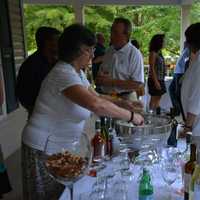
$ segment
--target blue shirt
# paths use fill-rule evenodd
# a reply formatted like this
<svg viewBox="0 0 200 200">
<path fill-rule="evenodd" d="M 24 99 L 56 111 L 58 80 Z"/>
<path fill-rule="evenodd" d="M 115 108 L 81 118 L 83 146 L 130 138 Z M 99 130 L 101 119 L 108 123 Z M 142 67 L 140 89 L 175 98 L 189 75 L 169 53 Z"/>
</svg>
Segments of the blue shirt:
<svg viewBox="0 0 200 200">
<path fill-rule="evenodd" d="M 176 74 L 184 74 L 185 72 L 185 64 L 189 57 L 189 49 L 186 47 L 182 52 L 182 53 L 178 59 L 176 65 L 174 72 Z"/>
</svg>

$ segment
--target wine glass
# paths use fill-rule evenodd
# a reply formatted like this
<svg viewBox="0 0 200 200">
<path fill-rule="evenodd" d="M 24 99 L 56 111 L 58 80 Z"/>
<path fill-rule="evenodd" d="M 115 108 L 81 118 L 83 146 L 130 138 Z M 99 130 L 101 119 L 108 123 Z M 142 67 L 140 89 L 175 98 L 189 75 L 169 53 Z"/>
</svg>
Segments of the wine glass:
<svg viewBox="0 0 200 200">
<path fill-rule="evenodd" d="M 127 200 L 128 198 L 128 188 L 127 183 L 123 180 L 119 180 L 115 182 L 113 186 L 112 190 L 114 194 L 114 198 L 111 199 L 115 200 L 113 199 L 118 200 Z M 112 196 L 113 198 L 113 195 Z"/>
<path fill-rule="evenodd" d="M 167 159 L 163 159 L 161 162 L 161 172 L 163 179 L 168 186 L 169 189 L 167 190 L 169 191 L 168 194 L 168 199 L 171 200 L 171 185 L 176 181 L 178 174 L 179 173 L 177 164 L 175 160 Z"/>
<path fill-rule="evenodd" d="M 88 139 L 86 134 L 83 134 L 82 140 L 78 137 L 58 137 L 54 135 L 50 135 L 47 139 L 43 155 L 43 162 L 48 173 L 52 177 L 57 181 L 63 184 L 69 188 L 70 192 L 70 199 L 73 200 L 73 184 L 85 175 L 88 171 L 89 166 L 91 162 L 91 150 Z"/>
</svg>

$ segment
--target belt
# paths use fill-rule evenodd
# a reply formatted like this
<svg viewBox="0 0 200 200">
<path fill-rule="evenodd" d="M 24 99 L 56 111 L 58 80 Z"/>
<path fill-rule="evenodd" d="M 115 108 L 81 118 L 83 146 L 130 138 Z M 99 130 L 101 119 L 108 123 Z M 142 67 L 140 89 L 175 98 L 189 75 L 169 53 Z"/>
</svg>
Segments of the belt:
<svg viewBox="0 0 200 200">
<path fill-rule="evenodd" d="M 131 94 L 133 92 L 120 92 L 122 93 L 117 93 L 118 96 L 123 96 Z"/>
</svg>

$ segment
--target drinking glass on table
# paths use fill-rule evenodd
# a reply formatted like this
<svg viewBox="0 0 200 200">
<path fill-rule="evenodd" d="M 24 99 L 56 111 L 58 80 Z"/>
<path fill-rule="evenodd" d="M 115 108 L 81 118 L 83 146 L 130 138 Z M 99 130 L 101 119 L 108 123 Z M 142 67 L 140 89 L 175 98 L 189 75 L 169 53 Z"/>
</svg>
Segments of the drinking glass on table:
<svg viewBox="0 0 200 200">
<path fill-rule="evenodd" d="M 107 191 L 107 180 L 106 176 L 100 175 L 102 176 L 97 176 L 96 182 L 92 185 L 92 190 L 89 196 L 91 200 L 93 199 L 98 200 L 105 199 L 107 194 L 106 195 Z"/>
<path fill-rule="evenodd" d="M 50 135 L 47 140 L 43 154 L 43 162 L 46 169 L 49 174 L 52 178 L 68 187 L 70 191 L 70 200 L 73 200 L 73 184 L 81 178 L 88 172 L 88 168 L 91 162 L 91 149 L 86 134 L 82 134 L 84 135 L 84 142 L 81 142 L 80 138 L 78 137 L 70 137 L 72 138 L 62 136 L 58 137 L 54 135 Z"/>
<path fill-rule="evenodd" d="M 127 183 L 123 180 L 119 181 L 119 180 L 115 182 L 112 189 L 113 195 L 110 195 L 113 197 L 112 200 L 128 200 L 128 192 Z"/>
<path fill-rule="evenodd" d="M 167 184 L 168 188 L 168 193 L 167 200 L 171 200 L 172 196 L 172 194 L 171 196 L 172 190 L 171 185 L 175 182 L 178 176 L 179 170 L 179 166 L 178 168 L 177 164 L 175 160 L 168 159 L 170 158 L 166 158 L 161 161 L 161 172 L 164 182 Z"/>
</svg>

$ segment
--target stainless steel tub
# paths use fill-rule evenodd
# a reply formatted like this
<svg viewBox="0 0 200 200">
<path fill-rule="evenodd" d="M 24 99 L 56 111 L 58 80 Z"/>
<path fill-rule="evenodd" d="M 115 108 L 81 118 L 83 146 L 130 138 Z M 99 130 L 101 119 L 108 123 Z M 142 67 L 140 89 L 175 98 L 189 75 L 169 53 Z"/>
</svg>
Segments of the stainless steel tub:
<svg viewBox="0 0 200 200">
<path fill-rule="evenodd" d="M 135 149 L 139 150 L 145 146 L 148 145 L 152 146 L 157 147 L 165 146 L 167 144 L 167 140 L 170 134 L 171 130 L 171 120 L 169 117 L 165 116 L 150 114 L 145 114 L 144 117 L 145 121 L 144 125 L 140 126 L 136 126 L 131 123 L 128 123 L 120 120 L 116 120 L 115 123 L 115 128 L 117 136 L 120 138 L 122 144 L 130 146 Z"/>
</svg>

